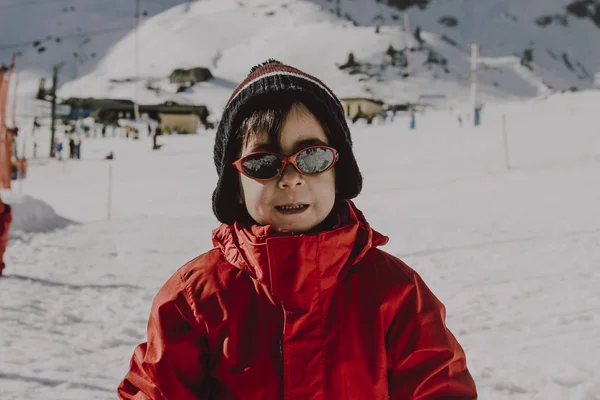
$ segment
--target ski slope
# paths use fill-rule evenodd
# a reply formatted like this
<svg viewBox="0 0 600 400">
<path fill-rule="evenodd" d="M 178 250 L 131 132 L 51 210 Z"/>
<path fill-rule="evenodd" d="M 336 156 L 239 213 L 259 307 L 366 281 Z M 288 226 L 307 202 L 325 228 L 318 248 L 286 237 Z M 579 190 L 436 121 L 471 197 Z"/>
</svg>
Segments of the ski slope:
<svg viewBox="0 0 600 400">
<path fill-rule="evenodd" d="M 408 130 L 408 117 L 398 116 L 393 123 L 352 126 L 356 156 L 365 178 L 364 190 L 356 201 L 374 228 L 391 237 L 385 249 L 414 267 L 448 308 L 448 325 L 463 346 L 482 399 L 541 400 L 595 400 L 600 392 L 600 205 L 600 143 L 595 106 L 600 99 L 598 92 L 586 92 L 485 108 L 481 127 L 458 127 L 458 113 L 468 122 L 465 110 L 417 114 L 417 130 Z M 145 340 L 146 321 L 153 296 L 166 279 L 186 261 L 211 248 L 210 233 L 217 226 L 209 201 L 216 179 L 212 158 L 213 131 L 204 131 L 196 135 L 159 138 L 165 145 L 160 152 L 151 152 L 151 141 L 144 134 L 138 142 L 123 138 L 87 139 L 83 144 L 81 160 L 56 161 L 42 158 L 32 162 L 29 177 L 2 196 L 14 206 L 15 219 L 6 257 L 6 276 L 0 279 L 0 386 L 2 399 L 112 399 L 136 345 Z M 502 114 L 505 118 L 508 164 L 504 150 Z M 112 168 L 112 190 L 109 215 L 109 172 Z M 39 133 L 40 143 L 48 139 L 46 130 Z M 114 151 L 114 161 L 102 159 L 110 151 Z"/>
<path fill-rule="evenodd" d="M 480 43 L 482 58 L 478 74 L 479 101 L 489 104 L 510 100 L 535 98 L 552 90 L 592 87 L 600 50 L 595 39 L 598 29 L 591 20 L 567 15 L 566 8 L 571 0 L 550 0 L 522 7 L 520 0 L 432 1 L 424 11 L 416 7 L 408 9 L 409 32 L 404 32 L 402 11 L 373 0 L 341 1 L 341 19 L 335 15 L 335 2 L 323 0 L 196 0 L 142 1 L 139 34 L 135 35 L 135 5 L 133 1 L 106 0 L 99 4 L 85 0 L 64 0 L 22 3 L 17 0 L 4 0 L 0 5 L 0 61 L 7 63 L 12 52 L 18 52 L 19 94 L 29 97 L 36 92 L 41 77 L 50 85 L 52 66 L 59 65 L 59 99 L 82 97 L 136 98 L 143 103 L 158 104 L 166 101 L 205 104 L 214 115 L 219 114 L 236 82 L 241 81 L 251 66 L 270 58 L 276 58 L 314 74 L 327 82 L 339 96 L 372 96 L 390 103 L 417 102 L 421 95 L 445 95 L 447 104 L 455 105 L 469 102 L 470 70 L 470 43 Z M 169 82 L 168 76 L 175 68 L 208 67 L 216 78 L 196 85 L 184 93 L 177 93 L 177 86 Z M 426 49 L 409 52 L 410 67 L 406 70 L 390 66 L 385 52 L 391 45 L 397 50 L 418 46 L 413 34 L 417 26 L 421 27 Z M 366 74 L 351 75 L 337 67 L 347 61 L 350 52 L 365 66 Z M 563 14 L 567 25 L 553 24 L 541 27 L 535 22 L 540 16 Z M 426 63 L 430 50 L 445 59 L 448 67 Z M 520 64 L 520 59 L 526 49 L 532 52 L 531 70 Z M 440 24 L 440 19 L 454 17 L 459 25 L 453 27 Z M 135 72 L 136 47 L 139 54 L 139 78 Z M 32 106 L 23 100 L 22 110 Z M 375 25 L 382 25 L 378 34 Z"/>
</svg>

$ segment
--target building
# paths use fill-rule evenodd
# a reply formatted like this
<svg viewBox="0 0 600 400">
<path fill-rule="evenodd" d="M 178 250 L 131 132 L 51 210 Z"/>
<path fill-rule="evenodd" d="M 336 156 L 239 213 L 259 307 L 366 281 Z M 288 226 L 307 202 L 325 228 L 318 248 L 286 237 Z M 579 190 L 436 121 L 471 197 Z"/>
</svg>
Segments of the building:
<svg viewBox="0 0 600 400">
<path fill-rule="evenodd" d="M 184 84 L 195 84 L 201 82 L 206 81 L 214 77 L 211 72 L 208 68 L 202 67 L 197 67 L 190 69 L 177 69 L 173 70 L 169 77 L 170 83 L 175 84 L 183 85 Z"/>
<path fill-rule="evenodd" d="M 161 131 L 165 133 L 170 133 L 174 131 L 185 134 L 188 133 L 193 133 L 197 132 L 201 122 L 199 117 L 195 114 L 181 114 L 163 113 L 159 113 L 160 119 Z"/>
<path fill-rule="evenodd" d="M 139 110 L 140 114 L 147 114 L 149 118 L 160 122 L 162 126 L 166 126 L 163 122 L 162 118 L 166 118 L 170 121 L 168 125 L 171 129 L 176 128 L 180 132 L 196 132 L 199 124 L 207 127 L 211 124 L 207 121 L 209 114 L 208 108 L 203 105 L 196 105 L 180 104 L 170 101 L 161 104 L 151 105 L 139 104 Z M 71 105 L 71 112 L 67 119 L 73 119 L 84 118 L 90 116 L 94 118 L 96 122 L 103 123 L 116 124 L 119 119 L 135 119 L 134 104 L 131 100 L 112 99 L 78 98 L 70 98 L 61 103 Z"/>
<path fill-rule="evenodd" d="M 350 98 L 344 98 L 340 99 L 344 109 L 346 117 L 355 121 L 360 118 L 365 118 L 369 124 L 378 115 L 382 115 L 384 111 L 384 102 L 382 101 L 369 98 L 357 97 Z"/>
</svg>

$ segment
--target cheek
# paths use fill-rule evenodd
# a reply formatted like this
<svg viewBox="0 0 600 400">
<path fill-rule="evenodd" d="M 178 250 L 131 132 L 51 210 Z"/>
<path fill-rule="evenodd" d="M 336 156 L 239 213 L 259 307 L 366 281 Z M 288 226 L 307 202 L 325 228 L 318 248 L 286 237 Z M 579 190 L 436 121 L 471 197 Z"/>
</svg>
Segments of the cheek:
<svg viewBox="0 0 600 400">
<path fill-rule="evenodd" d="M 269 189 L 267 185 L 255 181 L 242 175 L 240 178 L 240 193 L 248 211 L 252 216 L 252 214 L 260 211 L 265 200 L 268 196 Z"/>
<path fill-rule="evenodd" d="M 336 186 L 336 178 L 335 169 L 333 169 L 325 173 L 323 185 L 327 188 L 328 192 L 330 192 L 330 191 L 334 193 L 337 191 Z"/>
<path fill-rule="evenodd" d="M 245 204 L 251 203 L 256 196 L 257 188 L 257 182 L 254 181 L 240 174 L 240 194 Z"/>
<path fill-rule="evenodd" d="M 334 202 L 335 198 L 336 189 L 335 180 L 335 174 L 333 170 L 327 172 L 320 176 L 313 182 L 312 187 L 313 196 L 316 196 L 320 203 L 324 206 L 326 205 L 327 207 Z"/>
</svg>

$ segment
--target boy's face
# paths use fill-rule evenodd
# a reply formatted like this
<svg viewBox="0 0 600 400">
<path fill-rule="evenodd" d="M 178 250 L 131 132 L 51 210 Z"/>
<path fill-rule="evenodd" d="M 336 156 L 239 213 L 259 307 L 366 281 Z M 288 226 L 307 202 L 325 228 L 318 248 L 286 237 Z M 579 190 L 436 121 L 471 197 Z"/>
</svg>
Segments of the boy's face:
<svg viewBox="0 0 600 400">
<path fill-rule="evenodd" d="M 241 194 L 248 212 L 255 221 L 262 225 L 270 225 L 278 231 L 291 231 L 297 233 L 309 231 L 323 221 L 329 214 L 333 207 L 335 199 L 335 168 L 319 174 L 313 175 L 301 174 L 293 165 L 288 164 L 280 176 L 265 182 L 259 182 L 240 174 Z M 291 155 L 306 147 L 317 145 L 328 145 L 328 140 L 326 134 L 318 121 L 308 110 L 293 106 L 284 123 L 278 144 L 269 143 L 267 132 L 263 132 L 250 140 L 242 150 L 242 157 L 253 152 L 262 151 L 276 152 L 285 155 Z M 304 205 L 301 210 L 285 210 L 281 206 Z"/>
</svg>

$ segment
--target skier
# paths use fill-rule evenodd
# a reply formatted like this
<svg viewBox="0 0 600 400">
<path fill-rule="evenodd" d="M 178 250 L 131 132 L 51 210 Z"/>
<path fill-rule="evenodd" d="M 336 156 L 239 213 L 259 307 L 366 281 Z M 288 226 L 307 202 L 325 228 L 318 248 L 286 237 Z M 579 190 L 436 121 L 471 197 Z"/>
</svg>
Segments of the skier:
<svg viewBox="0 0 600 400">
<path fill-rule="evenodd" d="M 75 140 L 72 133 L 71 135 L 70 133 L 69 140 L 69 157 L 70 159 L 74 159 L 76 156 L 76 145 Z"/>
<path fill-rule="evenodd" d="M 58 157 L 58 160 L 61 161 L 62 159 L 63 144 L 61 139 L 59 138 L 57 139 L 56 148 L 56 153 Z"/>
</svg>

